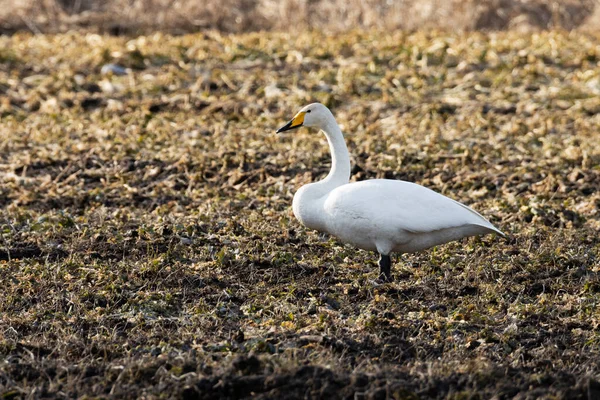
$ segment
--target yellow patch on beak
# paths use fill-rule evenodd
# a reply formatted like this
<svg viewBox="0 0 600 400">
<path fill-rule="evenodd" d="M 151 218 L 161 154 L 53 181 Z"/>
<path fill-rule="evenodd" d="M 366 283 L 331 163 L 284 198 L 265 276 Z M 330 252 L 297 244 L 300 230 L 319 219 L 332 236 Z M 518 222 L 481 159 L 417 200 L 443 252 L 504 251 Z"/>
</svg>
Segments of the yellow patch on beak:
<svg viewBox="0 0 600 400">
<path fill-rule="evenodd" d="M 280 133 L 286 131 L 297 128 L 303 125 L 304 120 L 305 112 L 299 112 L 296 116 L 285 125 L 277 130 L 276 133 Z"/>
<path fill-rule="evenodd" d="M 292 120 L 291 123 L 290 128 L 292 128 L 300 126 L 303 124 L 305 115 L 307 113 L 303 112 L 299 112 Z"/>
</svg>

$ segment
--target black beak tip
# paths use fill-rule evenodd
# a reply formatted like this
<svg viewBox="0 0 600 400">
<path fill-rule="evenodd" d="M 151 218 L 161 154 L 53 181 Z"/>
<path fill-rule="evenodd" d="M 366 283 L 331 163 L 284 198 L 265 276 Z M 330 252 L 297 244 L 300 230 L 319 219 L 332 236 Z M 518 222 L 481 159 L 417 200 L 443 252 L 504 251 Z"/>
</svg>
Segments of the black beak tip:
<svg viewBox="0 0 600 400">
<path fill-rule="evenodd" d="M 277 130 L 276 133 L 279 133 L 296 128 L 291 126 L 293 122 L 293 121 L 294 120 L 288 122 L 288 123 Z"/>
</svg>

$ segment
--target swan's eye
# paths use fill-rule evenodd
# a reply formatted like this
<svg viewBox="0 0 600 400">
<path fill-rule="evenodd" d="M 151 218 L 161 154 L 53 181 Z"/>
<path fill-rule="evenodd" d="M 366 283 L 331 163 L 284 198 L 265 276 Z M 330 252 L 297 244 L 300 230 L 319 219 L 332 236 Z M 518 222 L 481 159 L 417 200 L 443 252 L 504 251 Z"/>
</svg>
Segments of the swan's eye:
<svg viewBox="0 0 600 400">
<path fill-rule="evenodd" d="M 312 110 L 307 110 L 306 113 L 310 113 L 311 111 Z"/>
</svg>

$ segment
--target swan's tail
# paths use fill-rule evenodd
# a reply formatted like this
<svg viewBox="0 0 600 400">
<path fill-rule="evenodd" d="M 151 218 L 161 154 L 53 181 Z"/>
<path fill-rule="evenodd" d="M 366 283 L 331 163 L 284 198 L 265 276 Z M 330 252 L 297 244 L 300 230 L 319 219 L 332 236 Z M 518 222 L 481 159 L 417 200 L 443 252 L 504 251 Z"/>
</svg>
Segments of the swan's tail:
<svg viewBox="0 0 600 400">
<path fill-rule="evenodd" d="M 461 203 L 454 200 L 453 200 L 455 203 L 468 210 L 476 216 L 478 217 L 478 222 L 477 220 L 476 225 L 478 225 L 487 229 L 503 237 L 504 238 L 508 238 L 508 236 L 496 227 L 484 217 L 476 211 L 469 207 Z"/>
</svg>

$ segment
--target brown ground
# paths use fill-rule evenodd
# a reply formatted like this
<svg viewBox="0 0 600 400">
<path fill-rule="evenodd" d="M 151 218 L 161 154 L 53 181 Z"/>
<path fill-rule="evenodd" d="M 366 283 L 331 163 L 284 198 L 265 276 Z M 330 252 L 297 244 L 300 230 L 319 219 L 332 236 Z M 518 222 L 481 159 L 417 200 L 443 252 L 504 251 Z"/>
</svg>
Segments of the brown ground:
<svg viewBox="0 0 600 400">
<path fill-rule="evenodd" d="M 0 37 L 0 295 L 0 394 L 1 398 L 87 397 L 282 398 L 599 399 L 600 205 L 600 100 L 598 36 L 554 33 L 524 35 L 519 33 L 453 35 L 357 33 L 334 35 L 247 34 L 230 36 L 211 32 L 174 38 L 160 34 L 132 39 L 87 35 Z M 344 128 L 353 158 L 353 180 L 383 177 L 417 182 L 473 206 L 512 237 L 507 241 L 493 236 L 469 239 L 395 259 L 395 283 L 375 286 L 376 257 L 300 227 L 289 210 L 296 188 L 326 175 L 330 158 L 322 135 L 305 129 L 278 138 L 273 132 L 304 104 L 318 99 L 330 106 Z M 109 61 L 131 68 L 126 76 L 101 75 L 101 66 Z"/>
</svg>

